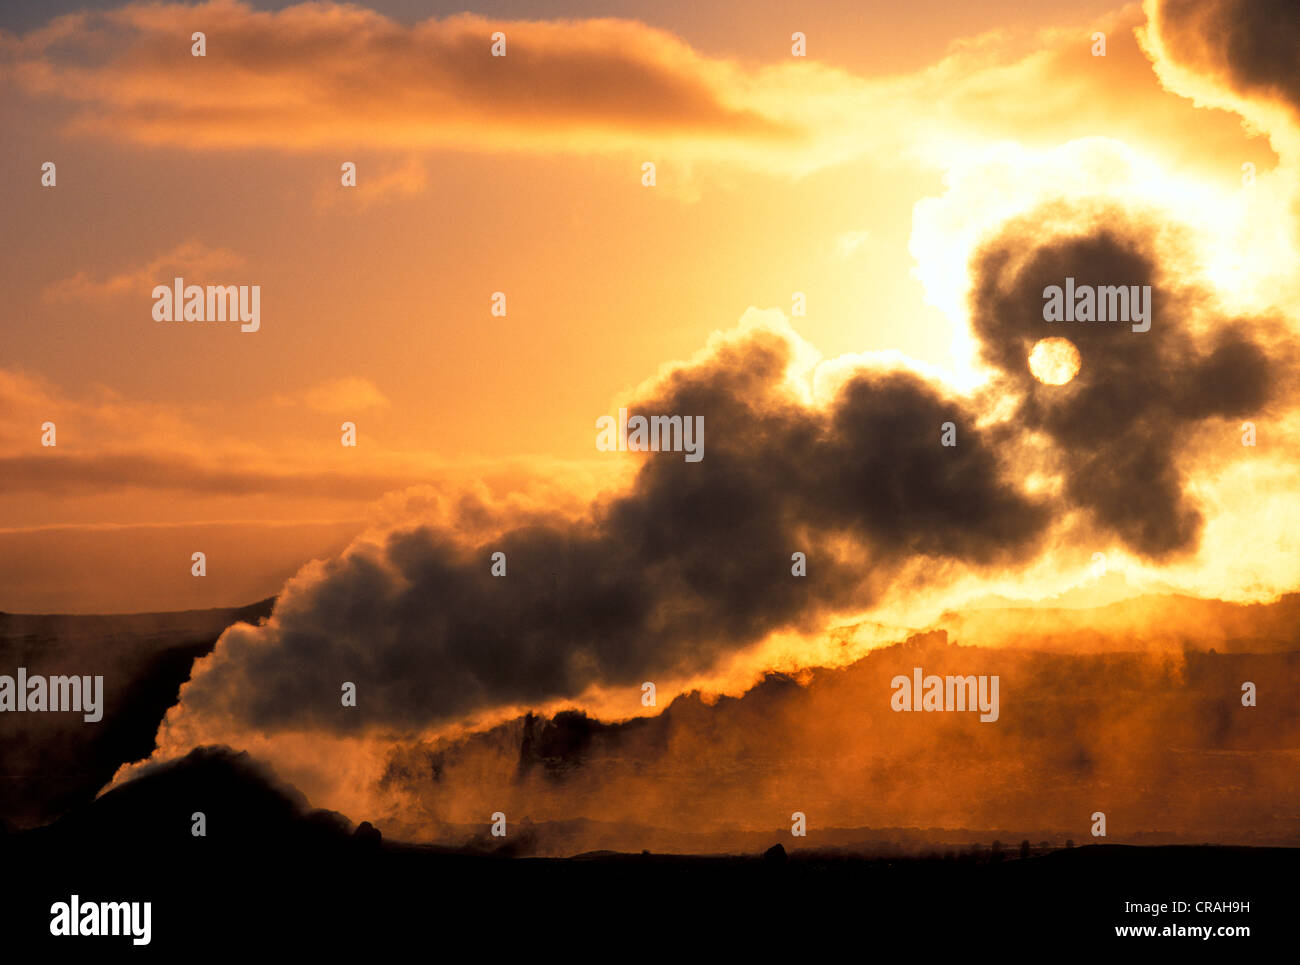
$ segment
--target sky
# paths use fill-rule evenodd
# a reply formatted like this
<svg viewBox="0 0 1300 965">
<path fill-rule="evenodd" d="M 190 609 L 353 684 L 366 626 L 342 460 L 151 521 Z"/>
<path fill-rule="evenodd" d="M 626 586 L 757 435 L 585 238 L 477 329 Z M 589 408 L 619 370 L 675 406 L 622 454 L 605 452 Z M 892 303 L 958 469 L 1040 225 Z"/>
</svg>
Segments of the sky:
<svg viewBox="0 0 1300 965">
<path fill-rule="evenodd" d="M 977 382 L 958 281 L 975 235 L 1042 188 L 1062 162 L 1101 182 L 1092 160 L 1053 160 L 1100 137 L 1124 158 L 1103 164 L 1149 163 L 1232 202 L 1246 161 L 1266 176 L 1278 163 L 1274 142 L 1227 110 L 1204 109 L 1165 87 L 1133 36 L 1143 11 L 1095 4 L 860 5 L 496 4 L 465 15 L 440 5 L 9 5 L 0 24 L 8 94 L 3 99 L 6 244 L 0 446 L 8 483 L 0 493 L 0 607 L 15 612 L 115 612 L 238 604 L 273 593 L 306 559 L 338 552 L 409 486 L 484 490 L 496 498 L 558 483 L 584 499 L 619 483 L 631 465 L 593 450 L 593 422 L 668 362 L 688 359 L 751 310 L 780 310 L 822 358 L 894 351 L 961 386 Z M 198 284 L 259 284 L 264 319 L 258 332 L 153 323 L 151 289 L 179 274 Z M 509 55 L 484 61 L 482 48 L 495 28 L 508 27 Z M 191 57 L 188 36 L 207 27 L 207 57 Z M 190 576 L 192 551 L 208 553 L 207 577 Z M 356 422 L 360 444 L 340 447 L 340 425 Z M 39 446 L 45 420 L 57 424 L 57 448 Z M 342 162 L 358 164 L 357 187 L 340 185 Z M 1094 30 L 1107 31 L 1107 56 L 1090 55 Z M 41 186 L 41 164 L 56 161 L 57 186 Z M 794 30 L 806 33 L 807 57 L 790 55 Z M 645 161 L 657 164 L 655 188 L 640 183 Z M 506 317 L 490 314 L 496 291 L 506 293 Z"/>
<path fill-rule="evenodd" d="M 159 729 L 156 762 L 212 741 L 257 751 L 319 803 L 358 816 L 383 807 L 409 821 L 445 791 L 421 785 L 429 742 L 477 733 L 448 765 L 470 788 L 488 770 L 507 785 L 529 713 L 574 705 L 626 719 L 645 680 L 657 682 L 664 702 L 699 688 L 738 695 L 774 668 L 796 676 L 851 664 L 950 613 L 1008 599 L 1035 606 L 1173 592 L 1236 604 L 1271 604 L 1297 587 L 1297 170 L 1300 142 L 1294 11 L 1282 4 L 1195 0 L 1136 3 L 496 4 L 465 12 L 440 4 L 11 4 L 0 20 L 0 156 L 7 257 L 0 262 L 0 609 L 10 612 L 123 613 L 279 601 L 269 621 L 229 627 Z M 704 420 L 703 455 L 602 450 L 597 427 L 622 409 Z M 185 284 L 258 286 L 258 324 L 163 319 L 154 291 Z M 1074 284 L 1146 292 L 1150 326 L 1049 320 L 1046 293 Z M 1140 689 L 1129 725 L 1169 737 L 1162 689 Z M 1131 745 L 1090 778 L 1134 781 L 1151 765 Z M 1078 671 L 1102 689 L 1112 669 L 1075 647 Z M 1163 642 L 1132 671 L 1160 681 L 1169 660 Z M 1186 827 L 1221 826 L 1232 809 L 1218 797 Z M 1106 738 L 1063 730 L 1044 758 Z M 365 696 L 356 713 L 340 713 L 339 680 Z M 892 805 L 903 816 L 943 804 L 941 794 Z M 933 820 L 979 820 L 975 798 Z M 1022 715 L 1012 737 L 1037 733 Z"/>
</svg>

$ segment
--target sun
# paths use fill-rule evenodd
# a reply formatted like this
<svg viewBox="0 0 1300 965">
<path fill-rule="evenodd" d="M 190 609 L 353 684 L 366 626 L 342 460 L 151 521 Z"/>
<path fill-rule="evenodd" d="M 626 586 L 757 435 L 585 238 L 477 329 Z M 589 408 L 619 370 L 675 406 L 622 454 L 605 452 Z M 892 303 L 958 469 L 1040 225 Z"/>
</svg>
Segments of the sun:
<svg viewBox="0 0 1300 965">
<path fill-rule="evenodd" d="M 1081 357 L 1076 347 L 1070 340 L 1060 337 L 1042 339 L 1035 343 L 1028 358 L 1028 362 L 1031 373 L 1042 383 L 1050 385 L 1062 385 L 1068 383 L 1079 371 L 1081 364 Z"/>
</svg>

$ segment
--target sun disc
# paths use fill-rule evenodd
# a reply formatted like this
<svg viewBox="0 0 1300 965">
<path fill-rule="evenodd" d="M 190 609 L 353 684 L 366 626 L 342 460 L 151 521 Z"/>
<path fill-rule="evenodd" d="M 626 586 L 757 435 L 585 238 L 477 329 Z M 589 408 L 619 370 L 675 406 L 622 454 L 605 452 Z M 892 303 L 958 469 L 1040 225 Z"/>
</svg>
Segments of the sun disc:
<svg viewBox="0 0 1300 965">
<path fill-rule="evenodd" d="M 1068 383 L 1079 371 L 1081 364 L 1081 357 L 1075 345 L 1069 339 L 1058 337 L 1040 339 L 1033 347 L 1028 360 L 1030 371 L 1039 381 L 1049 385 L 1062 385 Z"/>
</svg>

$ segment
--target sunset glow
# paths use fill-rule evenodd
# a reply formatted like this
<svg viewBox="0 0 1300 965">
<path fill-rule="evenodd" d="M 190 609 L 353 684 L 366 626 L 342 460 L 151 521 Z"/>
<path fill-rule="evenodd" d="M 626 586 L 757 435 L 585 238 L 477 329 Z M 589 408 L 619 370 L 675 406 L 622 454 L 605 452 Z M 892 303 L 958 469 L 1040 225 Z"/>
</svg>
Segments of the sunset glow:
<svg viewBox="0 0 1300 965">
<path fill-rule="evenodd" d="M 278 781 L 364 832 L 475 855 L 564 858 L 587 852 L 746 854 L 775 826 L 792 852 L 925 856 L 1014 834 L 1020 861 L 1082 843 L 1295 847 L 1300 714 L 1295 707 L 1300 505 L 1300 109 L 1294 6 L 1270 0 L 828 3 L 778 10 L 740 0 L 458 5 L 439 2 L 53 0 L 0 13 L 6 300 L 0 398 L 0 710 L 51 715 L 12 722 L 5 827 L 35 828 L 191 765 Z M 74 678 L 102 688 L 107 733 L 93 768 L 62 728 Z"/>
</svg>

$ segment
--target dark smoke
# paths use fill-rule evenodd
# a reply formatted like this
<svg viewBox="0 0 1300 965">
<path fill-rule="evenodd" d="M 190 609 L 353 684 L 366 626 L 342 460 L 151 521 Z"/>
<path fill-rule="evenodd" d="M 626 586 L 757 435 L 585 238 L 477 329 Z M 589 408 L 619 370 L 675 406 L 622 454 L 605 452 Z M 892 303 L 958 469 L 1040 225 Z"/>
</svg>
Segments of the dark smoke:
<svg viewBox="0 0 1300 965">
<path fill-rule="evenodd" d="M 1130 550 L 1159 561 L 1195 548 L 1202 524 L 1201 513 L 1186 494 L 1185 472 L 1178 462 L 1199 423 L 1212 419 L 1257 418 L 1276 396 L 1290 362 L 1274 362 L 1269 352 L 1281 339 L 1281 328 L 1265 320 L 1215 316 L 1204 298 L 1180 286 L 1162 266 L 1146 232 L 1127 222 L 1120 213 L 1100 219 L 1112 226 L 1046 241 L 1040 241 L 1042 212 L 1010 225 L 976 257 L 973 325 L 985 360 L 1002 373 L 997 391 L 1010 391 L 1023 399 L 1013 420 L 1021 431 L 1042 432 L 1052 442 L 1051 455 L 1063 477 L 1067 505 L 1084 509 L 1100 529 L 1121 539 Z M 1043 321 L 1044 288 L 1063 285 L 1072 276 L 1077 286 L 1151 286 L 1151 329 L 1137 333 L 1124 323 Z M 1071 340 L 1083 359 L 1078 375 L 1064 387 L 1042 385 L 1031 375 L 1024 361 L 1037 340 L 1057 336 Z M 1239 440 L 1233 425 L 1223 436 L 1234 444 Z"/>
<path fill-rule="evenodd" d="M 372 726 L 419 727 L 493 706 L 577 694 L 592 682 L 637 685 L 651 673 L 696 671 L 777 629 L 809 626 L 827 609 L 870 603 L 902 565 L 920 558 L 982 566 L 1017 562 L 1031 555 L 1048 522 L 1047 509 L 1020 494 L 1002 474 L 993 437 L 977 428 L 968 404 L 906 372 L 862 372 L 824 412 L 795 403 L 780 387 L 791 349 L 787 341 L 767 332 L 731 345 L 709 362 L 681 371 L 634 411 L 705 416 L 705 457 L 688 464 L 679 452 L 649 455 L 629 492 L 599 503 L 584 522 L 541 519 L 476 545 L 429 526 L 389 534 L 382 545 L 358 547 L 329 563 L 318 581 L 287 588 L 268 628 L 234 630 L 184 693 L 187 707 L 229 709 L 253 726 L 311 725 L 342 732 Z M 356 682 L 359 707 L 340 709 L 340 683 Z M 940 446 L 940 425 L 948 420 L 958 424 L 959 446 Z M 492 577 L 489 557 L 498 550 L 507 554 L 507 576 Z M 791 576 L 792 552 L 808 553 L 808 577 Z M 838 540 L 855 547 L 852 560 L 831 551 Z"/>
<path fill-rule="evenodd" d="M 938 583 L 963 570 L 1021 566 L 1038 556 L 1054 523 L 1081 510 L 1096 536 L 1158 561 L 1195 549 L 1202 516 L 1186 492 L 1184 449 L 1205 422 L 1256 414 L 1278 394 L 1283 368 L 1268 357 L 1283 344 L 1265 322 L 1215 317 L 1209 302 L 1162 271 L 1155 229 L 1105 211 L 1107 226 L 1047 239 L 1037 217 L 1011 225 L 975 259 L 974 329 L 984 357 L 1001 375 L 979 398 L 962 398 L 912 372 L 862 368 L 824 408 L 807 406 L 785 388 L 793 343 L 780 332 L 756 329 L 722 342 L 709 357 L 666 376 L 631 412 L 705 417 L 704 459 L 694 464 L 671 452 L 648 454 L 629 490 L 599 501 L 577 522 L 557 513 L 503 521 L 495 538 L 466 538 L 459 529 L 426 526 L 391 532 L 380 543 L 364 543 L 287 588 L 268 627 L 233 629 L 184 692 L 183 708 L 214 713 L 260 729 L 415 730 L 477 712 L 577 695 L 593 684 L 635 686 L 655 675 L 693 674 L 779 630 L 820 630 L 827 613 L 867 608 L 916 571 Z M 1127 325 L 1044 323 L 1042 290 L 1070 276 L 1089 284 L 1153 286 L 1152 330 L 1134 334 Z M 1037 338 L 1068 335 L 1083 354 L 1083 371 L 1066 387 L 1040 385 L 1028 373 L 1026 357 Z M 1046 438 L 1048 466 L 1063 479 L 1062 499 L 1030 494 L 1020 480 Z M 977 418 L 999 399 L 1014 402 L 1014 417 L 984 425 Z M 358 707 L 340 707 L 341 682 L 357 684 Z M 489 558 L 499 550 L 507 555 L 507 576 L 492 577 Z M 791 553 L 808 554 L 808 576 L 791 576 Z M 946 421 L 956 424 L 957 446 L 939 444 Z"/>
<path fill-rule="evenodd" d="M 1169 54 L 1178 62 L 1198 73 L 1212 75 L 1240 95 L 1281 101 L 1300 117 L 1300 6 L 1292 0 L 1161 0 L 1157 12 L 1160 36 Z"/>
</svg>

